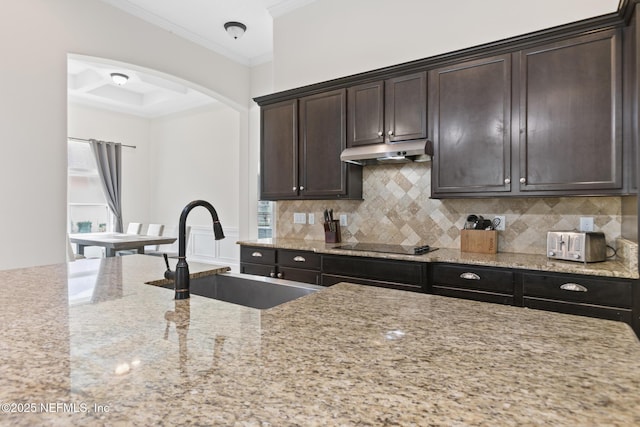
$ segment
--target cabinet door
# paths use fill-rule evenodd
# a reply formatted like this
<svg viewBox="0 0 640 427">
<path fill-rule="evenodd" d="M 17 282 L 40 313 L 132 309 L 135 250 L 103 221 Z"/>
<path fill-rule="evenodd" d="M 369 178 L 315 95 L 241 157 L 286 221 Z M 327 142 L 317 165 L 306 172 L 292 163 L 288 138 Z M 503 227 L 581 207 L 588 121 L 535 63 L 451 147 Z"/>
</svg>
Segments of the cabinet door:
<svg viewBox="0 0 640 427">
<path fill-rule="evenodd" d="M 347 194 L 346 163 L 340 161 L 340 154 L 346 147 L 346 91 L 342 89 L 305 97 L 300 99 L 300 151 L 299 155 L 301 176 L 300 183 L 300 195 L 304 198 L 340 196 Z"/>
<path fill-rule="evenodd" d="M 360 85 L 348 88 L 348 126 L 347 145 L 350 147 L 380 143 L 384 142 L 384 81 L 379 81 Z"/>
<path fill-rule="evenodd" d="M 386 141 L 392 142 L 427 138 L 427 79 L 426 71 L 414 74 L 385 80 L 385 121 Z"/>
<path fill-rule="evenodd" d="M 593 191 L 622 188 L 621 38 L 618 30 L 610 30 L 523 51 L 520 56 L 520 166 L 519 191 L 570 191 L 574 194 L 589 193 Z"/>
<path fill-rule="evenodd" d="M 430 85 L 430 109 L 434 148 L 432 171 L 432 195 L 436 197 L 442 194 L 455 193 L 509 192 L 512 187 L 509 182 L 511 158 L 511 58 L 509 54 L 463 63 L 430 71 L 429 77 Z"/>
<path fill-rule="evenodd" d="M 262 107 L 261 112 L 261 200 L 277 200 L 297 197 L 298 191 L 298 133 L 297 100 L 290 100 Z"/>
</svg>

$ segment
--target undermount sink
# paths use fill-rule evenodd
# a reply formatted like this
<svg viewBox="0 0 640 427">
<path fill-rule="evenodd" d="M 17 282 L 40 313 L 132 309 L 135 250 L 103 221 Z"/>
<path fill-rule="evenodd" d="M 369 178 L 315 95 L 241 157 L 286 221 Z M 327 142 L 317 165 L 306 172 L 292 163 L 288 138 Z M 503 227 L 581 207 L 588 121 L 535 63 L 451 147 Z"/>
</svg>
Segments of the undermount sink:
<svg viewBox="0 0 640 427">
<path fill-rule="evenodd" d="M 315 292 L 323 287 L 303 283 L 246 274 L 226 272 L 213 275 L 190 279 L 190 293 L 235 304 L 258 309 L 268 309 Z M 174 289 L 173 283 L 156 285 L 169 289 Z"/>
</svg>

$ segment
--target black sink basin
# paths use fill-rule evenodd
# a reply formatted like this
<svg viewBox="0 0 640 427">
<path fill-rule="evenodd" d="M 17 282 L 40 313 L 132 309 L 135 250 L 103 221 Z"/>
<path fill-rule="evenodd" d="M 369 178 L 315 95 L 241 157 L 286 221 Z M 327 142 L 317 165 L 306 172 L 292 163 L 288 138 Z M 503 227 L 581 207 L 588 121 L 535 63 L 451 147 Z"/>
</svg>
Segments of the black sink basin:
<svg viewBox="0 0 640 427">
<path fill-rule="evenodd" d="M 319 286 L 284 280 L 244 274 L 232 273 L 222 273 L 208 276 L 190 279 L 190 294 L 197 295 L 258 309 L 267 309 L 312 293 L 324 288 Z M 173 283 L 157 285 L 168 289 L 173 289 Z"/>
</svg>

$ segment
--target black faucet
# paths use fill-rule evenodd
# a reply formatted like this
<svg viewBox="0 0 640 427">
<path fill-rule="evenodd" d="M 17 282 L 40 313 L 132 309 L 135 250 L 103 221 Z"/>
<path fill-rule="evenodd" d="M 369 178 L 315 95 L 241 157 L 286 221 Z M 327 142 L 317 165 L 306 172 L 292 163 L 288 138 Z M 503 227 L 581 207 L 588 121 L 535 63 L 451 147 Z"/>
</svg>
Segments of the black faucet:
<svg viewBox="0 0 640 427">
<path fill-rule="evenodd" d="M 164 274 L 166 279 L 174 280 L 175 292 L 175 299 L 177 300 L 190 298 L 190 293 L 189 289 L 190 285 L 189 270 L 186 260 L 186 221 L 189 213 L 195 206 L 202 206 L 208 209 L 211 214 L 213 221 L 213 228 L 215 240 L 221 240 L 225 237 L 215 209 L 210 203 L 203 200 L 195 200 L 186 205 L 181 214 L 180 218 L 178 234 L 179 245 L 178 260 L 175 271 L 171 271 L 168 262 L 168 256 L 164 254 L 165 261 L 167 265 L 167 270 Z"/>
</svg>

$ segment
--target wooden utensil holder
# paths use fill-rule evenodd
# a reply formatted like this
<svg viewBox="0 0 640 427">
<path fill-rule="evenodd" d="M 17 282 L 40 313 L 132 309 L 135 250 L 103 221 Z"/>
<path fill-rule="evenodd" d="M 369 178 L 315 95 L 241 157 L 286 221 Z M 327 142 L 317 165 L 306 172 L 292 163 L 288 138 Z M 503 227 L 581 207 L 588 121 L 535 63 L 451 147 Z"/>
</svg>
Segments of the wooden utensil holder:
<svg viewBox="0 0 640 427">
<path fill-rule="evenodd" d="M 497 253 L 498 239 L 498 235 L 496 230 L 461 230 L 461 252 L 467 252 L 493 254 Z"/>
<path fill-rule="evenodd" d="M 325 243 L 340 243 L 341 241 L 340 228 L 340 224 L 339 220 L 334 220 L 329 223 L 324 222 L 325 238 Z"/>
</svg>

